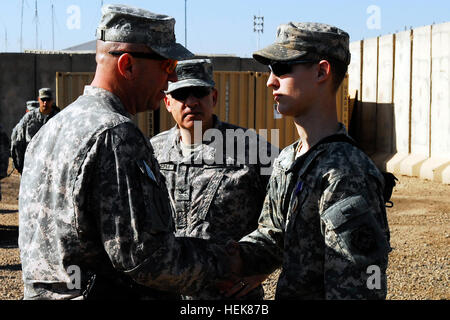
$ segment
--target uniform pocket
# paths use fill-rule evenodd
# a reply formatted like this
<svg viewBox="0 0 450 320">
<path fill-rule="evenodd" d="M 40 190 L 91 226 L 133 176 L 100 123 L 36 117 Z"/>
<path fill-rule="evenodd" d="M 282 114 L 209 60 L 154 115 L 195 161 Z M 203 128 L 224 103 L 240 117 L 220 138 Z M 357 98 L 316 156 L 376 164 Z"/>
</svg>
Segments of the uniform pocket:
<svg viewBox="0 0 450 320">
<path fill-rule="evenodd" d="M 359 195 L 346 198 L 336 203 L 326 210 L 321 216 L 321 220 L 328 232 L 334 232 L 339 248 L 335 249 L 346 258 L 351 261 L 359 265 L 368 265 L 381 261 L 389 251 L 389 245 L 385 237 L 379 224 L 375 219 L 374 212 L 377 208 L 370 208 L 365 199 Z"/>
</svg>

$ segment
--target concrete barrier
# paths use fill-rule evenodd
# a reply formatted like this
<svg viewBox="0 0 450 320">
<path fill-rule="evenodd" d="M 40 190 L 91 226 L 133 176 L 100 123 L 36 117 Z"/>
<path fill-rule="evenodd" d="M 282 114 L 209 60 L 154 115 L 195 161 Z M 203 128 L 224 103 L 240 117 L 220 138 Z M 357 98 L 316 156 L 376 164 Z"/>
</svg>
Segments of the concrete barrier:
<svg viewBox="0 0 450 320">
<path fill-rule="evenodd" d="M 24 53 L 0 53 L 0 70 L 2 70 L 0 77 L 0 122 L 10 136 L 12 130 L 25 113 L 26 100 L 33 100 L 37 99 L 38 93 L 38 89 L 42 87 L 51 87 L 56 95 L 56 72 L 89 71 L 95 71 L 95 54 L 76 54 Z"/>
<path fill-rule="evenodd" d="M 371 156 L 376 165 L 383 170 L 386 170 L 386 163 L 393 155 L 393 133 L 394 129 L 393 104 L 393 89 L 394 67 L 394 35 L 386 35 L 378 39 L 378 72 L 376 116 L 376 144 L 375 148 L 376 152 Z"/>
<path fill-rule="evenodd" d="M 411 87 L 412 37 L 412 31 L 409 30 L 395 34 L 394 74 L 393 95 L 394 116 L 393 148 L 394 155 L 386 164 L 386 170 L 395 174 L 400 174 L 400 164 L 410 154 L 410 128 L 411 94 Z"/>
<path fill-rule="evenodd" d="M 376 152 L 376 113 L 377 91 L 378 67 L 378 38 L 368 39 L 363 41 L 363 49 L 362 84 L 361 99 L 360 120 L 363 125 L 361 125 L 357 139 L 361 146 L 367 154 L 371 155 Z"/>
<path fill-rule="evenodd" d="M 356 127 L 361 128 L 355 132 L 361 137 L 356 137 L 380 169 L 384 169 L 395 174 L 408 175 L 450 184 L 450 23 L 422 27 L 390 35 L 357 42 L 350 44 L 351 52 L 361 60 L 361 68 L 358 68 L 358 61 L 353 61 L 350 67 L 350 92 L 361 91 L 359 117 L 353 120 L 359 122 Z"/>
<path fill-rule="evenodd" d="M 412 80 L 411 103 L 411 151 L 407 158 L 403 160 L 400 166 L 400 173 L 411 176 L 419 176 L 421 166 L 430 156 L 430 113 L 431 91 L 431 26 L 427 26 L 415 29 L 413 33 L 412 66 Z"/>
<path fill-rule="evenodd" d="M 450 183 L 450 95 L 450 29 L 450 23 L 446 23 L 432 26 L 431 53 L 431 84 L 430 133 L 430 158 L 425 161 L 421 167 L 419 173 L 419 177 L 446 183 Z"/>
</svg>

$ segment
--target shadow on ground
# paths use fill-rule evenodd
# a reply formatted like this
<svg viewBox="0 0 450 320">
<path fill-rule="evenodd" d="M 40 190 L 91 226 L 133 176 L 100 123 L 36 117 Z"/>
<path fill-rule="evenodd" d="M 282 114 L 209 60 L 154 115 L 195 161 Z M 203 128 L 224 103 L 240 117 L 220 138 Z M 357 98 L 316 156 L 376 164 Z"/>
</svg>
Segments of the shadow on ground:
<svg viewBox="0 0 450 320">
<path fill-rule="evenodd" d="M 18 210 L 8 210 L 2 209 L 1 211 L 0 209 L 0 214 L 9 214 L 18 213 Z"/>
<path fill-rule="evenodd" d="M 21 271 L 21 264 L 14 264 L 10 265 L 0 265 L 0 270 L 17 271 Z"/>
<path fill-rule="evenodd" d="M 16 226 L 10 226 L 0 225 L 0 248 L 17 248 L 18 246 L 18 227 Z"/>
</svg>

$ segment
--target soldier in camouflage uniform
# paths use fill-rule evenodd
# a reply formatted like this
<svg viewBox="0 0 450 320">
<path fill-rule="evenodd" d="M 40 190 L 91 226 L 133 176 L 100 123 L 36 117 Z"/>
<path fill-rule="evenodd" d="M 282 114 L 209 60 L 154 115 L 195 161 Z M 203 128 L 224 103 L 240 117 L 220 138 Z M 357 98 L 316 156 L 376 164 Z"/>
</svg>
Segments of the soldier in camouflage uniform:
<svg viewBox="0 0 450 320">
<path fill-rule="evenodd" d="M 39 108 L 40 104 L 39 101 L 35 100 L 31 100 L 26 102 L 26 113 L 27 113 L 36 109 Z"/>
<path fill-rule="evenodd" d="M 23 275 L 25 299 L 141 298 L 179 298 L 179 294 L 193 294 L 219 277 L 239 271 L 239 264 L 234 264 L 223 247 L 211 245 L 200 239 L 175 238 L 172 217 L 167 190 L 151 145 L 130 118 L 138 112 L 157 108 L 167 89 L 168 81 L 176 81 L 176 61 L 193 56 L 189 51 L 176 42 L 174 32 L 174 18 L 125 5 L 105 5 L 102 9 L 102 18 L 97 31 L 97 69 L 93 82 L 85 88 L 83 95 L 57 115 L 39 131 L 27 148 L 19 198 L 19 244 Z"/>
<path fill-rule="evenodd" d="M 177 124 L 171 129 L 161 133 L 151 139 L 155 154 L 165 178 L 170 197 L 174 207 L 176 235 L 180 237 L 192 237 L 204 239 L 219 243 L 226 243 L 229 239 L 238 240 L 256 228 L 264 199 L 270 171 L 262 172 L 263 167 L 270 167 L 271 163 L 261 164 L 259 160 L 251 163 L 249 157 L 240 163 L 236 155 L 228 154 L 225 146 L 232 145 L 234 150 L 239 150 L 237 144 L 244 141 L 243 152 L 249 154 L 252 142 L 262 141 L 267 151 L 272 151 L 270 145 L 255 134 L 255 141 L 240 139 L 227 133 L 232 133 L 245 135 L 246 129 L 221 121 L 213 114 L 218 95 L 213 78 L 213 68 L 210 59 L 193 59 L 179 62 L 176 69 L 178 81 L 170 83 L 165 100 L 167 109 L 172 115 Z M 198 293 L 187 299 L 224 299 L 217 288 L 211 287 L 206 290 Z M 223 137 L 219 146 L 202 138 L 208 130 L 214 128 Z M 260 286 L 245 297 L 247 299 L 263 299 L 264 293 Z M 200 125 L 199 138 L 195 137 L 195 124 Z"/>
<path fill-rule="evenodd" d="M 9 156 L 10 142 L 8 136 L 5 132 L 2 126 L 0 124 L 0 180 L 6 177 L 7 175 L 7 171 L 9 163 Z M 0 185 L 0 200 L 2 199 L 1 192 L 1 182 Z"/>
<path fill-rule="evenodd" d="M 240 253 L 244 262 L 244 274 L 269 274 L 281 265 L 282 269 L 277 286 L 275 299 L 384 299 L 387 292 L 386 272 L 389 250 L 389 232 L 383 195 L 385 181 L 383 176 L 373 163 L 360 149 L 345 141 L 351 141 L 343 124 L 338 123 L 336 112 L 336 92 L 346 72 L 350 59 L 348 33 L 332 26 L 315 23 L 291 23 L 278 26 L 277 40 L 274 44 L 254 53 L 254 58 L 264 64 L 269 65 L 271 72 L 267 85 L 272 88 L 278 110 L 281 114 L 293 117 L 300 139 L 283 150 L 275 162 L 259 223 L 259 228 L 239 241 Z M 233 293 L 240 284 L 236 284 L 228 293 Z"/>
<path fill-rule="evenodd" d="M 33 101 L 27 102 L 27 110 L 29 110 L 23 117 L 15 127 L 12 132 L 11 139 L 11 158 L 12 156 L 14 166 L 20 174 L 22 173 L 24 162 L 24 158 L 26 149 L 31 140 L 44 124 L 45 124 L 59 112 L 58 108 L 53 107 L 53 99 L 52 90 L 49 88 L 40 88 L 39 93 L 38 102 L 39 106 L 30 110 L 30 109 L 37 104 Z"/>
</svg>

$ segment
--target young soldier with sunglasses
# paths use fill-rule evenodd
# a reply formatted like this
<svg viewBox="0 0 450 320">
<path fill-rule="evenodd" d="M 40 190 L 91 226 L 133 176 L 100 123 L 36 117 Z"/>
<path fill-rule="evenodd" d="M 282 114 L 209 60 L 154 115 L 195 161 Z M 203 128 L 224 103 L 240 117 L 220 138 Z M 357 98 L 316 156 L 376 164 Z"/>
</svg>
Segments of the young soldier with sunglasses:
<svg viewBox="0 0 450 320">
<path fill-rule="evenodd" d="M 96 55 L 97 67 L 94 79 L 90 86 L 86 86 L 83 94 L 45 125 L 32 140 L 27 149 L 19 196 L 19 239 L 24 287 L 24 299 L 178 299 L 181 294 L 193 294 L 218 279 L 239 271 L 239 262 L 228 256 L 225 248 L 208 244 L 198 239 L 175 238 L 170 203 L 166 187 L 151 145 L 130 118 L 138 112 L 157 109 L 167 90 L 168 81 L 177 81 L 175 67 L 178 60 L 191 57 L 192 53 L 176 42 L 174 31 L 175 20 L 171 17 L 124 5 L 105 5 L 102 9 L 102 17 L 96 33 L 97 40 Z"/>
<path fill-rule="evenodd" d="M 254 133 L 254 139 L 244 140 L 238 136 L 250 133 L 246 129 L 221 121 L 214 113 L 218 95 L 213 78 L 213 68 L 210 59 L 181 60 L 176 68 L 178 81 L 170 83 L 164 100 L 167 109 L 172 115 L 177 124 L 171 129 L 161 133 L 151 139 L 155 154 L 165 178 L 171 201 L 174 207 L 176 235 L 180 237 L 190 237 L 204 239 L 213 242 L 224 244 L 229 240 L 238 240 L 251 231 L 255 229 L 265 196 L 266 187 L 270 172 L 265 173 L 261 170 L 264 165 L 270 167 L 271 163 L 262 164 L 259 159 L 252 164 L 248 156 L 241 164 L 238 157 L 244 158 L 250 152 L 251 144 L 256 144 L 254 149 L 257 153 L 259 144 L 265 144 L 265 150 L 271 150 L 272 146 Z M 225 299 L 214 285 L 196 293 L 185 299 Z M 243 299 L 263 299 L 264 295 L 261 285 L 246 295 Z M 215 143 L 205 138 L 210 130 L 215 130 L 222 144 Z M 238 143 L 245 140 L 245 145 L 242 149 L 236 147 Z M 242 151 L 245 155 L 237 154 Z M 196 124 L 199 129 L 196 133 Z M 227 146 L 232 148 L 227 150 Z"/>
<path fill-rule="evenodd" d="M 384 299 L 387 293 L 386 272 L 389 250 L 389 233 L 383 191 L 385 182 L 383 176 L 370 159 L 358 148 L 354 146 L 343 124 L 338 123 L 336 109 L 336 93 L 350 63 L 349 38 L 347 33 L 333 26 L 316 23 L 289 23 L 278 26 L 276 43 L 254 53 L 253 57 L 258 61 L 269 66 L 271 73 L 266 86 L 273 88 L 273 94 L 279 113 L 292 117 L 300 137 L 298 141 L 283 150 L 275 162 L 258 228 L 239 242 L 245 274 L 269 274 L 281 265 L 282 269 L 277 286 L 275 299 Z M 237 283 L 228 292 L 229 296 L 239 289 L 241 284 Z M 258 282 L 254 281 L 247 289 L 251 289 Z M 253 277 L 244 278 L 248 284 Z"/>
<path fill-rule="evenodd" d="M 14 166 L 20 174 L 22 173 L 24 162 L 25 151 L 29 143 L 34 136 L 41 128 L 45 124 L 61 110 L 54 105 L 54 101 L 52 91 L 50 88 L 40 88 L 38 97 L 39 107 L 27 112 L 15 127 L 12 132 L 11 139 L 11 155 Z"/>
</svg>

